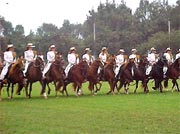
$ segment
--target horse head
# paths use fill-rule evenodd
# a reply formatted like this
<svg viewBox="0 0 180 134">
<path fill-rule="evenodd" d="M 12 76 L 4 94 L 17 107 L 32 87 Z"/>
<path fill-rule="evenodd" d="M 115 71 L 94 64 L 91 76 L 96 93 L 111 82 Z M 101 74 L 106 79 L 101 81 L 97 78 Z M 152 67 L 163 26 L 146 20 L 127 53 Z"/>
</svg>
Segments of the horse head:
<svg viewBox="0 0 180 134">
<path fill-rule="evenodd" d="M 96 61 L 95 59 L 91 65 L 94 67 L 99 68 L 103 68 L 103 64 L 101 60 L 99 59 L 101 58 L 97 58 Z"/>
<path fill-rule="evenodd" d="M 42 71 L 44 67 L 44 62 L 41 57 L 37 57 L 34 63 L 35 65 L 36 66 L 41 68 Z"/>
<path fill-rule="evenodd" d="M 158 61 L 157 64 L 158 64 L 163 67 L 164 66 L 168 66 L 168 61 L 165 56 L 161 56 Z"/>
</svg>

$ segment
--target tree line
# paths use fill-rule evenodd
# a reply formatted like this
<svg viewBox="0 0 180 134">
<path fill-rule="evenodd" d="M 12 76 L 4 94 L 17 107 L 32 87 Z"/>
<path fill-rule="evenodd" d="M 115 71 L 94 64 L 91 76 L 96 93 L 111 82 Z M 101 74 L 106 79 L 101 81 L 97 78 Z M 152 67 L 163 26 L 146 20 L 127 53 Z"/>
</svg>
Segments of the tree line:
<svg viewBox="0 0 180 134">
<path fill-rule="evenodd" d="M 82 54 L 85 47 L 89 47 L 93 50 L 92 53 L 97 56 L 103 46 L 106 46 L 111 54 L 116 54 L 120 48 L 123 48 L 129 55 L 131 48 L 136 48 L 141 55 L 147 53 L 150 47 L 155 47 L 159 51 L 163 51 L 166 47 L 170 47 L 175 53 L 180 46 L 180 0 L 177 0 L 176 5 L 169 5 L 168 0 L 158 1 L 154 1 L 150 2 L 147 0 L 140 0 L 139 7 L 132 13 L 132 9 L 127 6 L 125 1 L 123 0 L 118 5 L 115 0 L 109 1 L 107 0 L 106 3 L 100 3 L 96 11 L 92 8 L 87 14 L 87 18 L 83 24 L 73 24 L 68 20 L 64 20 L 62 27 L 58 28 L 56 25 L 49 23 L 44 23 L 35 31 L 30 31 L 28 35 L 25 35 L 24 28 L 22 25 L 17 25 L 13 27 L 11 22 L 5 20 L 4 16 L 0 16 L 0 51 L 2 52 L 5 50 L 7 43 L 12 42 L 16 48 L 17 55 L 23 54 L 23 50 L 25 49 L 28 42 L 32 42 L 36 47 L 36 51 L 46 53 L 50 44 L 56 44 L 58 51 L 64 56 L 66 56 L 68 52 L 70 47 L 75 46 L 80 54 Z"/>
</svg>

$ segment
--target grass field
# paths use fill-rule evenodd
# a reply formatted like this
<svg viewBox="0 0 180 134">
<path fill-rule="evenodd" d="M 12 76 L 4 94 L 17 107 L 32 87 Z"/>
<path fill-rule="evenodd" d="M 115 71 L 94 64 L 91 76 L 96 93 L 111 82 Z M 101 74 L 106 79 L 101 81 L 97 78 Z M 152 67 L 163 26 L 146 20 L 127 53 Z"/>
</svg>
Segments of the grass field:
<svg viewBox="0 0 180 134">
<path fill-rule="evenodd" d="M 103 83 L 103 86 L 97 96 L 91 96 L 89 91 L 87 89 L 87 85 L 86 82 L 83 86 L 84 95 L 80 97 L 76 97 L 71 91 L 71 89 L 68 89 L 70 96 L 68 97 L 59 95 L 58 99 L 54 96 L 55 94 L 53 90 L 48 99 L 44 99 L 39 95 L 40 91 L 40 87 L 38 83 L 33 86 L 32 97 L 31 99 L 26 99 L 23 91 L 21 96 L 14 96 L 14 99 L 8 101 L 5 89 L 3 92 L 3 100 L 0 104 L 0 134 L 180 134 L 180 94 L 176 91 L 172 93 L 170 89 L 169 91 L 164 90 L 164 93 L 159 93 L 159 91 L 152 91 L 151 88 L 153 83 L 149 83 L 150 93 L 144 94 L 141 88 L 139 88 L 137 94 L 133 94 L 133 86 L 130 87 L 130 94 L 127 95 L 123 93 L 123 88 L 121 94 L 111 95 L 105 95 L 109 88 L 107 83 Z"/>
</svg>

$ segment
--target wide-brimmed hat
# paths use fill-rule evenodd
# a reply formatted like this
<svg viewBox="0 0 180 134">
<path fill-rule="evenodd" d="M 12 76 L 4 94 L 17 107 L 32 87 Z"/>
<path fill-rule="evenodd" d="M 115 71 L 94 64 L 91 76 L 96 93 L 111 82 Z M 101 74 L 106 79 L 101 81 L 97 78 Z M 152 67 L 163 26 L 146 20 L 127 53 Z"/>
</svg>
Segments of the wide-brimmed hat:
<svg viewBox="0 0 180 134">
<path fill-rule="evenodd" d="M 153 47 L 149 50 L 154 51 L 155 51 L 157 50 Z"/>
<path fill-rule="evenodd" d="M 120 49 L 119 52 L 125 52 L 124 49 Z"/>
<path fill-rule="evenodd" d="M 27 46 L 28 47 L 35 47 L 32 43 L 28 43 Z"/>
<path fill-rule="evenodd" d="M 131 52 L 137 52 L 137 50 L 135 49 L 131 49 Z"/>
<path fill-rule="evenodd" d="M 167 51 L 171 51 L 171 50 L 168 46 L 168 48 L 166 48 L 166 53 Z"/>
<path fill-rule="evenodd" d="M 72 47 L 71 46 L 70 51 L 75 50 L 77 49 L 74 47 Z"/>
<path fill-rule="evenodd" d="M 90 48 L 85 48 L 84 52 L 85 51 L 91 51 Z"/>
<path fill-rule="evenodd" d="M 14 45 L 12 44 L 8 44 L 7 47 L 8 48 L 14 47 Z"/>
<path fill-rule="evenodd" d="M 53 44 L 48 48 L 52 49 L 50 48 L 55 48 L 55 45 Z"/>
<path fill-rule="evenodd" d="M 104 50 L 108 50 L 107 49 L 106 47 L 102 47 L 102 51 Z"/>
</svg>

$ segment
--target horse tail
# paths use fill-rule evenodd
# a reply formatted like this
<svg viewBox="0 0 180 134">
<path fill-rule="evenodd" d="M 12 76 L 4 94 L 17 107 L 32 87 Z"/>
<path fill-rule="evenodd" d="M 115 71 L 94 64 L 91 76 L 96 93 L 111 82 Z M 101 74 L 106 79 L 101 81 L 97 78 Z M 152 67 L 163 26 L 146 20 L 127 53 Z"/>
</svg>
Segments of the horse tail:
<svg viewBox="0 0 180 134">
<path fill-rule="evenodd" d="M 18 87 L 16 91 L 16 94 L 20 95 L 20 93 L 23 87 L 23 84 L 18 83 Z"/>
</svg>

